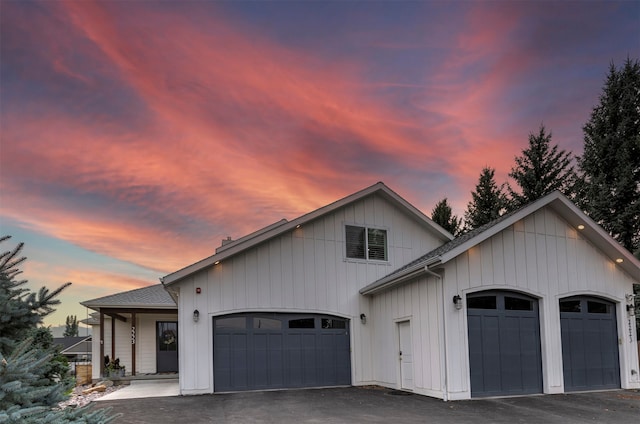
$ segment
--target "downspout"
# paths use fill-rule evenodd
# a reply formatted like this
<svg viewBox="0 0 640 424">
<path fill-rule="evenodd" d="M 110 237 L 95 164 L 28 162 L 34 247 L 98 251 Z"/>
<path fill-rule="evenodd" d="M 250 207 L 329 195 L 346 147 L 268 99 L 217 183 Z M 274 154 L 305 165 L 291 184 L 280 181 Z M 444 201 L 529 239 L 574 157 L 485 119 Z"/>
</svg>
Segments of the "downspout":
<svg viewBox="0 0 640 424">
<path fill-rule="evenodd" d="M 445 301 L 444 300 L 444 284 L 443 277 L 439 274 L 429 269 L 427 264 L 424 268 L 425 273 L 432 276 L 438 280 L 440 280 L 441 288 L 441 293 L 443 312 L 442 326 L 443 336 L 443 362 L 444 370 L 443 393 L 443 401 L 448 401 L 448 382 L 447 378 L 448 374 L 447 355 L 447 345 L 446 326 L 445 324 L 446 320 L 444 316 Z"/>
</svg>

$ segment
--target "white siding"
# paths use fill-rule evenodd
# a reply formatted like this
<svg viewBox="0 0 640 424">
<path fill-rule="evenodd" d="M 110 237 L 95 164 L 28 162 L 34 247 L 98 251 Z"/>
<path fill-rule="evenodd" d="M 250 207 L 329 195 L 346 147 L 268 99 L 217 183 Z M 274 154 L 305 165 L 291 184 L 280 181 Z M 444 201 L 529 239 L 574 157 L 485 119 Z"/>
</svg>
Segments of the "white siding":
<svg viewBox="0 0 640 424">
<path fill-rule="evenodd" d="M 177 314 L 150 314 L 138 313 L 136 319 L 136 374 L 152 374 L 156 372 L 156 321 L 177 321 Z M 127 322 L 115 320 L 115 355 L 112 354 L 111 318 L 105 315 L 104 320 L 105 325 L 104 338 L 104 355 L 108 355 L 111 359 L 119 358 L 121 365 L 125 365 L 127 375 L 132 373 L 131 318 L 127 316 Z M 92 379 L 99 379 L 102 360 L 100 356 L 100 325 L 92 325 Z"/>
<path fill-rule="evenodd" d="M 365 384 L 374 380 L 371 356 L 369 326 L 363 326 L 358 318 L 361 313 L 369 314 L 370 300 L 359 295 L 359 290 L 371 282 L 388 274 L 399 267 L 441 244 L 444 240 L 438 240 L 420 224 L 380 196 L 374 195 L 348 205 L 341 209 L 239 254 L 179 282 L 180 340 L 181 345 L 180 366 L 181 393 L 213 393 L 212 348 L 212 316 L 245 311 L 311 312 L 333 314 L 351 319 L 353 384 Z M 387 228 L 389 262 L 383 263 L 349 261 L 344 258 L 344 223 Z M 201 321 L 194 324 L 190 316 L 196 307 L 201 313 Z M 195 294 L 196 287 L 201 287 L 201 294 Z"/>
<path fill-rule="evenodd" d="M 398 322 L 410 321 L 412 343 L 414 392 L 437 397 L 443 397 L 443 358 L 441 350 L 444 342 L 442 327 L 442 286 L 440 280 L 431 277 L 418 279 L 412 282 L 382 293 L 373 298 L 369 321 L 375 335 L 372 346 L 373 358 L 373 382 L 391 388 L 400 388 L 400 368 Z"/>
<path fill-rule="evenodd" d="M 541 326 L 543 373 L 544 393 L 558 393 L 564 391 L 563 382 L 559 308 L 558 303 L 560 298 L 575 295 L 593 295 L 603 297 L 617 303 L 618 332 L 620 339 L 621 379 L 623 388 L 639 387 L 637 351 L 634 338 L 628 338 L 629 321 L 626 313 L 624 295 L 632 292 L 633 280 L 579 233 L 549 208 L 543 208 L 448 262 L 444 267 L 444 318 L 447 323 L 448 334 L 446 347 L 448 371 L 448 397 L 454 399 L 470 398 L 466 309 L 457 312 L 450 299 L 457 294 L 463 297 L 472 292 L 489 289 L 517 290 L 539 298 Z"/>
</svg>

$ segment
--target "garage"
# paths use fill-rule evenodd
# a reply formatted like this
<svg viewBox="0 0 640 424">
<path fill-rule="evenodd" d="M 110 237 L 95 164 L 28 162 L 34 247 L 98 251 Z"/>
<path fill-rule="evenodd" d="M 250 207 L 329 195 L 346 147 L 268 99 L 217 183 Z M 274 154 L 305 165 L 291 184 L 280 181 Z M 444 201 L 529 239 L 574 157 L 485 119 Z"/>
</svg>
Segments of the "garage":
<svg viewBox="0 0 640 424">
<path fill-rule="evenodd" d="M 567 298 L 560 300 L 560 311 L 562 346 L 563 371 L 565 391 L 595 390 L 620 388 L 620 378 L 617 329 L 615 307 L 613 303 L 599 298 L 583 296 Z"/>
<path fill-rule="evenodd" d="M 351 385 L 349 320 L 329 315 L 272 313 L 246 313 L 213 317 L 214 371 L 214 388 L 215 392 Z"/>
<path fill-rule="evenodd" d="M 503 291 L 486 291 L 467 295 L 467 303 L 471 389 L 471 397 L 478 397 L 542 393 L 542 377 L 538 304 L 537 299 L 518 293 Z"/>
</svg>

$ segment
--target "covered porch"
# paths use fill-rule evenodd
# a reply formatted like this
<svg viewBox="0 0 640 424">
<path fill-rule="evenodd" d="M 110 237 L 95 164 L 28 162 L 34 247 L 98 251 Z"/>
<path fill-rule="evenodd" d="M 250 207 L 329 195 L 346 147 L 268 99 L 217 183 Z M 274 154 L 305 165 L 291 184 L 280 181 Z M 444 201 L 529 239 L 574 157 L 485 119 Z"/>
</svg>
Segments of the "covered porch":
<svg viewBox="0 0 640 424">
<path fill-rule="evenodd" d="M 160 284 L 81 302 L 81 304 L 95 311 L 87 323 L 92 325 L 93 336 L 92 349 L 92 379 L 108 378 L 124 380 L 157 378 L 165 374 L 176 378 L 178 371 L 178 344 L 177 305 Z"/>
</svg>

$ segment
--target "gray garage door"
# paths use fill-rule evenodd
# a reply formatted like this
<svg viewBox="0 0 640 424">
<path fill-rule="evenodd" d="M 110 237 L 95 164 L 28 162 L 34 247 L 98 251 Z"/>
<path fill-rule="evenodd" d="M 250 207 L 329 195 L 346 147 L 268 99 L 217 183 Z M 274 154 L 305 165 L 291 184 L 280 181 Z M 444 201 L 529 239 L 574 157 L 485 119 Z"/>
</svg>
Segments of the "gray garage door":
<svg viewBox="0 0 640 424">
<path fill-rule="evenodd" d="M 534 298 L 510 292 L 489 291 L 471 294 L 467 298 L 469 345 L 471 385 L 471 397 L 542 393 L 542 380 L 538 302 Z"/>
<path fill-rule="evenodd" d="M 267 389 L 351 385 L 349 321 L 343 318 L 325 315 L 262 313 L 249 313 L 222 316 L 213 318 L 214 336 L 214 382 L 215 392 Z"/>
<path fill-rule="evenodd" d="M 582 296 L 563 299 L 560 302 L 560 310 L 562 338 L 563 368 L 565 391 L 572 391 L 602 389 L 620 388 L 620 379 L 617 331 L 615 305 L 602 299 Z"/>
</svg>

